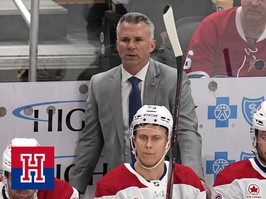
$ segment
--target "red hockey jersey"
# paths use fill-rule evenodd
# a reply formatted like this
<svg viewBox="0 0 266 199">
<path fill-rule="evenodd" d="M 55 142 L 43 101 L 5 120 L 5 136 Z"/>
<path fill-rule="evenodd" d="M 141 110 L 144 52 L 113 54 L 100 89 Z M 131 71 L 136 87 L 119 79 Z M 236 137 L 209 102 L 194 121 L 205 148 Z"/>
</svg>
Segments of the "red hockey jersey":
<svg viewBox="0 0 266 199">
<path fill-rule="evenodd" d="M 100 179 L 97 183 L 95 198 L 98 199 L 116 198 L 123 199 L 137 199 L 166 198 L 166 193 L 169 162 L 165 161 L 166 168 L 166 172 L 164 176 L 159 180 L 149 181 L 146 180 L 134 170 L 130 164 L 125 163 L 117 167 L 108 173 Z M 188 167 L 182 165 L 176 164 L 175 167 L 174 179 L 173 188 L 173 198 L 192 199 L 198 199 L 202 198 L 206 199 L 206 193 L 202 185 L 200 178 L 195 174 L 193 170 Z"/>
</svg>

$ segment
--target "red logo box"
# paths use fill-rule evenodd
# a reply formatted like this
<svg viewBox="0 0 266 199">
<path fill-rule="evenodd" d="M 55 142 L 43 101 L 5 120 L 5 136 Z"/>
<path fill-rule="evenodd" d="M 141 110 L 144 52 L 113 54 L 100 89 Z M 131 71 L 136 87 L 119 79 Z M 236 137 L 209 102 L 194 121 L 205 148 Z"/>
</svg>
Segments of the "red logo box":
<svg viewBox="0 0 266 199">
<path fill-rule="evenodd" d="M 48 146 L 39 146 L 37 147 L 12 147 L 11 155 L 12 159 L 11 169 L 12 183 L 12 189 L 22 190 L 20 189 L 41 189 L 50 190 L 54 188 L 54 147 Z"/>
</svg>

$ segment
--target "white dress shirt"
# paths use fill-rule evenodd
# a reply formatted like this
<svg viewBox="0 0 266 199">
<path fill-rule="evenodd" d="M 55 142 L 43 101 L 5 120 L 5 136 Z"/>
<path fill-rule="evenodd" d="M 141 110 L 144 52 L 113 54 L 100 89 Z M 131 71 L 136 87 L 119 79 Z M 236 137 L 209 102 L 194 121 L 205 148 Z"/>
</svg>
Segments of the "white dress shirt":
<svg viewBox="0 0 266 199">
<path fill-rule="evenodd" d="M 123 120 L 124 131 L 125 151 L 125 162 L 131 163 L 131 153 L 129 135 L 129 123 L 128 125 L 129 117 L 129 109 L 128 111 L 129 103 L 129 96 L 132 89 L 132 86 L 128 79 L 133 76 L 122 67 L 122 74 L 121 91 Z M 140 81 L 138 85 L 140 89 L 141 95 L 141 101 L 143 106 L 143 102 L 144 84 L 146 75 L 148 68 L 149 62 L 135 75 L 134 76 L 141 80 Z"/>
</svg>

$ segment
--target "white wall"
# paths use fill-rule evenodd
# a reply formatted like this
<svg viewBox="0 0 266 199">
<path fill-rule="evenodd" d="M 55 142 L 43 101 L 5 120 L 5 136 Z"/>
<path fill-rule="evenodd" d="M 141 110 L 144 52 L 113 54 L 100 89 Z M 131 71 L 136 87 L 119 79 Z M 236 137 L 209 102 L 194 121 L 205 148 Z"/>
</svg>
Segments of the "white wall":
<svg viewBox="0 0 266 199">
<path fill-rule="evenodd" d="M 3 151 L 9 141 L 15 137 L 33 137 L 37 139 L 41 145 L 55 146 L 55 175 L 63 179 L 68 167 L 73 163 L 76 141 L 84 120 L 84 112 L 86 108 L 85 100 L 87 96 L 88 82 L 77 81 L 73 82 L 47 82 L 25 83 L 4 83 L 0 84 L 1 95 L 0 100 L 0 151 Z M 204 168 L 206 182 L 210 187 L 218 171 L 229 163 L 250 157 L 252 148 L 250 134 L 250 127 L 251 117 L 257 107 L 265 98 L 264 86 L 266 82 L 266 78 L 222 78 L 218 79 L 191 79 L 191 86 L 199 122 L 199 132 L 202 136 L 203 143 L 202 148 L 202 157 Z M 89 193 L 81 198 L 93 198 L 94 186 L 101 174 L 94 176 L 93 185 L 88 187 Z M 101 157 L 95 172 L 103 172 L 104 157 Z M 52 120 L 48 121 L 48 109 L 54 110 Z M 58 118 L 62 115 L 62 121 L 59 125 Z M 34 119 L 34 114 L 38 113 L 39 117 Z M 47 130 L 50 124 L 52 129 Z"/>
</svg>

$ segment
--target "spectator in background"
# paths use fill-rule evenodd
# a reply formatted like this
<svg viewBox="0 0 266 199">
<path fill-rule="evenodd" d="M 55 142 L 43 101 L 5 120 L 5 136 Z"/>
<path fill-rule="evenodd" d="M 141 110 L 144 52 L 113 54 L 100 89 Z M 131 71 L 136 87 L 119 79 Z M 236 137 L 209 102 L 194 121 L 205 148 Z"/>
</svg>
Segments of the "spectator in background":
<svg viewBox="0 0 266 199">
<path fill-rule="evenodd" d="M 12 190 L 11 167 L 12 157 L 11 155 L 12 147 L 35 147 L 40 146 L 36 139 L 28 138 L 14 138 L 7 146 L 3 153 L 2 162 L 2 167 L 3 175 L 2 180 L 0 183 L 0 199 L 78 199 L 79 195 L 76 189 L 72 187 L 64 180 L 54 179 L 54 190 Z"/>
<path fill-rule="evenodd" d="M 145 198 L 149 199 L 154 198 L 165 198 L 167 189 L 169 170 L 169 162 L 164 160 L 166 154 L 170 147 L 172 134 L 173 120 L 171 113 L 163 106 L 149 105 L 145 105 L 138 110 L 133 119 L 130 130 L 130 137 L 132 148 L 137 162 L 125 163 L 115 168 L 100 179 L 97 184 L 95 198 L 103 199 L 106 198 L 118 198 L 122 199 L 133 198 Z M 206 192 L 205 192 L 200 179 L 191 168 L 175 163 L 172 198 L 206 199 Z"/>
<path fill-rule="evenodd" d="M 214 183 L 213 190 L 213 194 L 214 198 L 224 199 L 241 198 L 264 198 L 266 195 L 266 188 L 265 190 L 266 182 L 266 101 L 264 101 L 258 108 L 256 112 L 253 116 L 253 137 L 252 143 L 255 149 L 255 157 L 247 160 L 243 160 L 233 163 L 229 165 L 223 170 L 219 172 Z"/>
<path fill-rule="evenodd" d="M 205 74 L 206 77 L 215 77 L 223 76 L 236 77 L 259 76 L 266 76 L 266 52 L 266 0 L 241 0 L 241 6 L 217 12 L 210 15 L 204 19 L 196 30 L 191 40 L 188 50 L 186 59 L 184 64 L 184 68 L 187 73 L 201 71 Z"/>
<path fill-rule="evenodd" d="M 88 184 L 92 177 L 104 145 L 105 147 L 105 155 L 108 165 L 108 171 L 122 163 L 131 161 L 131 154 L 129 136 L 129 97 L 132 87 L 129 78 L 138 78 L 139 80 L 136 87 L 140 90 L 141 105 L 150 104 L 159 105 L 163 105 L 173 113 L 175 108 L 177 79 L 177 70 L 154 60 L 150 56 L 156 45 L 154 38 L 154 26 L 148 17 L 140 13 L 131 12 L 122 16 L 117 26 L 117 49 L 122 60 L 122 64 L 108 71 L 94 75 L 91 79 L 88 94 L 85 127 L 80 135 L 77 146 L 75 165 L 70 170 L 70 183 L 82 193 L 84 193 Z M 194 102 L 191 93 L 190 82 L 184 72 L 183 74 L 181 99 L 179 113 L 179 148 L 177 149 L 176 160 L 181 163 L 190 167 L 203 179 L 203 170 L 201 158 L 202 143 L 201 142 L 201 136 L 197 131 L 198 125 Z"/>
<path fill-rule="evenodd" d="M 37 81 L 60 81 L 64 79 L 66 73 L 66 69 L 38 69 L 36 75 Z M 21 69 L 18 71 L 17 78 L 20 78 L 20 81 L 23 82 L 28 82 L 29 80 L 29 70 L 23 69 Z"/>
</svg>

